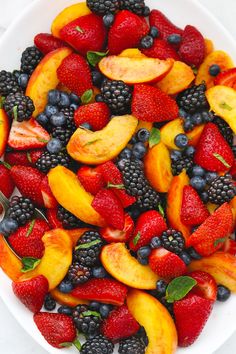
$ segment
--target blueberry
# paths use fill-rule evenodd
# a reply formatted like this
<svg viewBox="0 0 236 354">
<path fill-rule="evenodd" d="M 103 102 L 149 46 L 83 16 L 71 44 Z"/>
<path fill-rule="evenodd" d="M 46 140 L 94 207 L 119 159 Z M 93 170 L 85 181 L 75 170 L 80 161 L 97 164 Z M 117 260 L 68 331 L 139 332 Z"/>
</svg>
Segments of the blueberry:
<svg viewBox="0 0 236 354">
<path fill-rule="evenodd" d="M 65 306 L 61 306 L 57 309 L 58 313 L 63 314 L 70 316 L 72 315 L 73 311 L 73 309 L 69 307 L 64 305 Z"/>
<path fill-rule="evenodd" d="M 66 280 L 64 280 L 60 283 L 58 288 L 60 292 L 65 293 L 69 293 L 73 290 L 73 286 L 71 282 L 71 280 L 70 282 L 67 278 Z"/>
<path fill-rule="evenodd" d="M 56 301 L 52 298 L 50 294 L 48 294 L 45 296 L 44 307 L 47 311 L 53 311 L 56 307 Z"/>
<path fill-rule="evenodd" d="M 175 45 L 179 45 L 180 44 L 182 39 L 181 36 L 182 35 L 176 34 L 172 34 L 167 37 L 167 41 L 171 44 Z"/>
<path fill-rule="evenodd" d="M 149 34 L 152 38 L 156 38 L 159 37 L 160 34 L 158 28 L 154 26 L 151 26 L 150 29 Z"/>
<path fill-rule="evenodd" d="M 189 118 L 185 120 L 184 123 L 184 129 L 186 132 L 191 131 L 194 127 L 194 125 L 191 119 L 192 118 Z"/>
<path fill-rule="evenodd" d="M 198 112 L 198 113 L 193 114 L 192 117 L 192 121 L 194 125 L 199 125 L 203 123 L 203 121 L 202 114 Z"/>
<path fill-rule="evenodd" d="M 135 144 L 134 145 L 132 150 L 132 154 L 135 158 L 139 159 L 142 159 L 145 155 L 147 151 L 147 149 L 143 143 L 139 142 Z"/>
<path fill-rule="evenodd" d="M 148 141 L 150 136 L 150 132 L 146 129 L 144 128 L 139 130 L 138 129 L 137 135 L 136 133 L 137 139 L 141 142 L 146 142 Z"/>
<path fill-rule="evenodd" d="M 201 166 L 195 165 L 192 170 L 193 175 L 195 176 L 199 176 L 203 177 L 205 175 L 205 171 Z"/>
<path fill-rule="evenodd" d="M 96 266 L 98 267 L 95 267 L 92 269 L 92 273 L 94 278 L 105 278 L 107 275 L 107 273 L 105 269 L 101 266 Z"/>
<path fill-rule="evenodd" d="M 103 79 L 103 75 L 98 71 L 96 70 L 91 72 L 92 76 L 93 85 L 97 87 L 101 87 L 101 86 Z"/>
<path fill-rule="evenodd" d="M 190 115 L 182 108 L 180 108 L 179 111 L 179 116 L 183 118 L 186 118 Z"/>
<path fill-rule="evenodd" d="M 205 178 L 207 184 L 211 184 L 213 181 L 214 180 L 218 177 L 218 174 L 215 172 L 207 172 Z"/>
<path fill-rule="evenodd" d="M 53 115 L 57 114 L 58 112 L 58 108 L 55 106 L 51 105 L 47 105 L 45 108 L 45 113 L 48 118 L 49 118 Z"/>
<path fill-rule="evenodd" d="M 142 16 L 143 15 L 145 17 L 149 16 L 150 14 L 150 8 L 147 6 L 145 6 L 143 10 Z"/>
<path fill-rule="evenodd" d="M 204 189 L 206 185 L 206 183 L 205 179 L 204 179 L 200 176 L 194 176 L 190 181 L 190 185 L 195 189 L 199 191 L 205 190 Z"/>
<path fill-rule="evenodd" d="M 199 260 L 203 257 L 202 256 L 198 254 L 196 250 L 192 247 L 191 247 L 187 249 L 187 251 L 189 255 L 192 259 Z"/>
<path fill-rule="evenodd" d="M 185 155 L 188 157 L 193 157 L 193 156 L 195 152 L 195 148 L 192 146 L 188 146 L 185 151 Z"/>
<path fill-rule="evenodd" d="M 222 285 L 218 285 L 217 296 L 217 300 L 221 302 L 224 302 L 228 300 L 231 295 L 231 291 L 226 287 Z"/>
<path fill-rule="evenodd" d="M 46 127 L 46 125 L 47 125 L 49 121 L 48 118 L 45 113 L 41 113 L 37 116 L 36 120 L 38 123 L 44 127 Z"/>
<path fill-rule="evenodd" d="M 97 94 L 95 97 L 95 101 L 98 102 L 104 102 L 103 96 L 101 94 Z"/>
<path fill-rule="evenodd" d="M 158 237 L 153 237 L 151 240 L 150 245 L 152 249 L 160 248 L 161 246 L 161 239 Z"/>
<path fill-rule="evenodd" d="M 62 144 L 60 140 L 56 138 L 52 138 L 47 144 L 47 150 L 51 153 L 59 153 L 62 148 Z"/>
<path fill-rule="evenodd" d="M 187 252 L 181 251 L 183 252 L 179 253 L 179 256 L 187 266 L 188 265 L 191 263 L 191 258 Z"/>
<path fill-rule="evenodd" d="M 5 236 L 7 236 L 17 230 L 18 226 L 18 225 L 17 221 L 12 219 L 12 218 L 7 217 L 3 219 L 0 224 L 0 233 L 1 233 Z"/>
<path fill-rule="evenodd" d="M 149 35 L 146 36 L 142 38 L 140 43 L 141 47 L 141 48 L 146 49 L 148 49 L 152 47 L 154 43 L 153 37 Z"/>
<path fill-rule="evenodd" d="M 84 123 L 79 126 L 81 127 L 88 130 L 92 130 L 92 128 L 90 124 L 88 123 Z"/>
<path fill-rule="evenodd" d="M 103 16 L 103 22 L 106 28 L 107 27 L 109 28 L 113 23 L 115 18 L 113 14 L 111 13 L 109 13 Z"/>
<path fill-rule="evenodd" d="M 55 105 L 55 106 L 59 103 L 60 99 L 60 91 L 56 90 L 50 90 L 48 93 L 48 103 L 51 105 Z"/>
<path fill-rule="evenodd" d="M 138 262 L 142 265 L 148 265 L 148 258 L 143 258 L 137 257 Z"/>
<path fill-rule="evenodd" d="M 203 191 L 200 196 L 202 201 L 204 202 L 202 203 L 207 203 L 208 201 L 208 193 L 205 191 Z"/>
<path fill-rule="evenodd" d="M 70 98 L 70 102 L 75 104 L 79 105 L 81 104 L 81 100 L 79 96 L 74 93 L 70 93 L 69 98 Z"/>
<path fill-rule="evenodd" d="M 210 66 L 209 70 L 209 74 L 214 77 L 218 75 L 221 71 L 221 69 L 219 65 L 215 64 L 214 64 Z"/>
<path fill-rule="evenodd" d="M 55 114 L 50 117 L 50 121 L 53 126 L 57 127 L 65 125 L 66 121 L 66 119 L 65 115 L 61 112 Z"/>
<path fill-rule="evenodd" d="M 182 158 L 182 152 L 178 150 L 172 150 L 170 154 L 171 160 L 173 160 L 175 162 Z"/>
<path fill-rule="evenodd" d="M 104 304 L 103 303 L 100 307 L 99 311 L 102 317 L 103 318 L 107 318 L 111 310 L 111 307 L 108 305 Z"/>
<path fill-rule="evenodd" d="M 26 88 L 29 80 L 29 75 L 25 73 L 22 73 L 18 78 L 18 83 L 21 88 L 24 89 Z"/>
<path fill-rule="evenodd" d="M 140 258 L 144 258 L 143 259 L 147 258 L 150 254 L 151 252 L 151 248 L 148 246 L 143 246 L 145 247 L 141 247 L 137 252 L 137 256 Z"/>
<path fill-rule="evenodd" d="M 70 106 L 70 98 L 68 93 L 64 92 L 60 92 L 60 100 L 58 104 L 61 108 L 65 108 Z"/>
<path fill-rule="evenodd" d="M 161 297 L 165 296 L 167 287 L 167 283 L 163 280 L 161 279 L 157 281 L 156 286 L 157 291 L 159 296 Z"/>
<path fill-rule="evenodd" d="M 174 142 L 175 144 L 178 148 L 182 148 L 181 149 L 186 147 L 188 144 L 188 137 L 184 134 L 179 134 L 175 137 Z"/>
<path fill-rule="evenodd" d="M 75 104 L 76 103 L 72 103 L 70 104 L 70 108 L 72 108 L 75 112 L 79 107 L 79 105 Z"/>
<path fill-rule="evenodd" d="M 132 154 L 132 151 L 128 148 L 126 148 L 122 150 L 119 156 L 121 159 L 130 159 Z"/>
<path fill-rule="evenodd" d="M 99 302 L 93 301 L 89 304 L 89 309 L 93 311 L 99 311 L 100 309 L 101 304 Z"/>
</svg>

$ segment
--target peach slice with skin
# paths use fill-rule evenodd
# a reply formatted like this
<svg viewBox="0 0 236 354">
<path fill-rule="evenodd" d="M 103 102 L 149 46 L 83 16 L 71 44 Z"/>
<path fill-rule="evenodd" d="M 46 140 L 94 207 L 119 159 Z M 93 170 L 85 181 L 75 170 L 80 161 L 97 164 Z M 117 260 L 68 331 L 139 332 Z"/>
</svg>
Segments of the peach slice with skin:
<svg viewBox="0 0 236 354">
<path fill-rule="evenodd" d="M 215 279 L 218 284 L 222 284 L 228 288 L 233 292 L 236 293 L 236 257 L 228 253 L 222 252 L 216 252 L 210 256 L 202 258 L 201 260 L 195 260 L 189 265 L 188 269 L 191 271 L 199 270 L 204 271 L 212 275 Z"/>
<path fill-rule="evenodd" d="M 120 57 L 137 58 L 147 58 L 146 55 L 145 55 L 137 48 L 130 48 L 123 50 L 119 55 Z"/>
<path fill-rule="evenodd" d="M 150 295 L 142 291 L 133 289 L 128 293 L 127 300 L 127 305 L 129 310 L 138 323 L 143 326 L 146 332 L 148 339 L 148 345 L 146 348 L 145 354 L 172 354 L 176 352 L 177 346 L 177 334 L 175 325 L 173 320 L 168 311 L 157 299 Z"/>
<path fill-rule="evenodd" d="M 213 41 L 207 38 L 205 38 L 205 57 L 206 57 L 214 51 L 214 45 Z"/>
<path fill-rule="evenodd" d="M 134 288 L 144 289 L 148 290 L 151 289 L 155 289 L 156 283 L 159 278 L 150 268 L 149 266 L 144 266 L 139 263 L 136 258 L 132 257 L 125 244 L 123 243 L 112 243 L 114 244 L 109 244 L 103 247 L 101 254 L 101 260 L 104 267 L 107 271 L 110 274 L 116 279 L 124 284 Z"/>
<path fill-rule="evenodd" d="M 189 179 L 185 170 L 182 173 L 177 176 L 175 176 L 172 180 L 168 193 L 167 198 L 167 216 L 170 226 L 177 230 L 181 231 L 186 241 L 190 234 L 190 228 L 183 224 L 180 217 L 182 204 L 183 192 L 184 186 L 190 185 L 189 184 Z"/>
<path fill-rule="evenodd" d="M 72 262 L 72 242 L 70 237 L 66 231 L 62 229 L 55 229 L 49 231 L 45 233 L 42 239 L 45 247 L 45 251 L 40 263 L 35 269 L 24 274 L 19 280 L 24 280 L 29 279 L 35 277 L 39 275 L 44 275 L 48 279 L 49 285 L 49 290 L 54 289 L 63 279 L 67 273 L 68 269 Z"/>
<path fill-rule="evenodd" d="M 50 187 L 53 194 L 59 204 L 69 211 L 78 218 L 86 223 L 98 226 L 105 226 L 105 223 L 101 216 L 97 213 L 91 205 L 94 197 L 84 189 L 76 175 L 68 169 L 62 166 L 57 166 L 49 172 L 48 177 Z"/>
<path fill-rule="evenodd" d="M 62 12 L 60 12 L 52 22 L 51 31 L 54 36 L 60 38 L 60 30 L 69 23 L 78 18 L 87 15 L 91 13 L 90 9 L 87 6 L 85 2 L 81 2 L 83 3 L 78 3 L 65 8 Z"/>
<path fill-rule="evenodd" d="M 71 307 L 74 307 L 81 304 L 87 304 L 90 302 L 88 301 L 83 299 L 79 299 L 75 297 L 70 294 L 66 294 L 61 292 L 56 288 L 57 289 L 54 289 L 50 292 L 52 296 L 59 304 Z"/>
<path fill-rule="evenodd" d="M 47 95 L 49 90 L 56 88 L 59 83 L 59 80 L 57 76 L 57 69 L 60 65 L 64 58 L 68 56 L 72 52 L 70 48 L 63 47 L 51 52 L 46 55 L 36 68 L 31 76 L 26 89 L 26 95 L 30 97 L 33 101 L 35 106 L 35 110 L 33 116 L 35 117 L 44 110 L 47 103 Z"/>
<path fill-rule="evenodd" d="M 156 84 L 161 90 L 169 95 L 174 95 L 188 88 L 191 83 L 195 78 L 195 76 L 191 67 L 184 63 L 180 61 L 175 61 L 173 66 L 169 73 L 160 81 Z"/>
<path fill-rule="evenodd" d="M 161 60 L 154 58 L 142 57 L 131 57 L 113 56 L 109 56 L 102 59 L 99 63 L 99 69 L 104 75 L 110 79 L 115 80 L 121 80 L 128 84 L 132 84 L 154 82 L 158 81 L 165 77 L 171 69 L 174 63 L 174 59 Z"/>
<path fill-rule="evenodd" d="M 169 189 L 171 182 L 173 178 L 171 167 L 171 162 L 169 150 L 167 148 L 161 141 L 160 143 L 149 149 L 145 157 L 144 162 L 144 168 L 145 174 L 152 187 L 157 191 L 163 193 L 167 193 Z"/>
<path fill-rule="evenodd" d="M 67 230 L 67 232 L 70 236 L 72 241 L 73 247 L 75 247 L 78 241 L 83 235 L 83 234 L 91 229 L 87 228 L 78 228 L 80 229 L 75 229 Z"/>
<path fill-rule="evenodd" d="M 22 264 L 21 260 L 17 257 L 11 249 L 4 237 L 4 236 L 0 234 L 0 266 L 6 275 L 13 281 L 17 281 L 22 275 L 21 268 L 22 270 Z"/>
<path fill-rule="evenodd" d="M 78 128 L 72 136 L 67 146 L 67 150 L 70 156 L 74 159 L 85 164 L 97 165 L 111 160 L 118 156 L 120 152 L 124 149 L 135 132 L 138 122 L 136 117 L 129 115 L 124 115 L 112 118 L 105 128 L 99 131 L 94 132 L 80 128 Z"/>
<path fill-rule="evenodd" d="M 0 158 L 1 158 L 5 151 L 5 149 L 7 142 L 10 128 L 9 123 L 8 117 L 4 110 L 1 107 L 0 110 Z"/>
</svg>

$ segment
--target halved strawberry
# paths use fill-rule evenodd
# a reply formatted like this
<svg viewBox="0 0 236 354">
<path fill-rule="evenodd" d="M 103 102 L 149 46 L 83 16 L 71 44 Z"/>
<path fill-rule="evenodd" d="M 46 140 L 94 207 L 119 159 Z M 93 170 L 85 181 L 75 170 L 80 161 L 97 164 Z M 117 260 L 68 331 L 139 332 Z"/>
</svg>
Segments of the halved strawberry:
<svg viewBox="0 0 236 354">
<path fill-rule="evenodd" d="M 229 253 L 235 256 L 236 256 L 236 241 L 231 239 L 229 239 L 224 243 L 223 250 L 224 252 Z"/>
<path fill-rule="evenodd" d="M 141 49 L 142 53 L 149 57 L 156 58 L 163 60 L 170 58 L 172 58 L 175 60 L 180 60 L 180 58 L 177 52 L 167 41 L 160 39 L 154 39 L 154 43 L 152 47 L 148 49 Z"/>
<path fill-rule="evenodd" d="M 209 274 L 205 272 L 201 271 L 193 271 L 188 274 L 188 275 L 197 281 L 197 285 L 190 291 L 197 295 L 213 301 L 216 301 L 217 293 L 217 285 L 215 279 Z"/>
<path fill-rule="evenodd" d="M 57 214 L 57 209 L 47 209 L 46 211 L 46 215 L 50 226 L 52 229 L 57 228 L 63 228 L 62 222 L 58 219 Z"/>
<path fill-rule="evenodd" d="M 60 39 L 55 37 L 51 34 L 47 33 L 38 33 L 34 38 L 34 43 L 37 48 L 44 54 L 46 55 L 46 54 L 59 48 L 66 47 L 67 45 L 65 42 Z"/>
<path fill-rule="evenodd" d="M 40 187 L 44 203 L 45 208 L 53 209 L 57 207 L 58 205 L 58 203 L 51 191 L 48 181 L 48 177 L 46 176 L 45 176 L 42 181 Z"/>
<path fill-rule="evenodd" d="M 83 124 L 84 123 L 89 123 L 91 126 L 93 130 L 100 130 L 104 128 L 108 123 L 111 115 L 110 110 L 106 104 L 102 102 L 97 102 L 93 103 L 81 106 L 75 111 L 74 116 L 74 120 L 76 125 L 79 126 Z"/>
<path fill-rule="evenodd" d="M 100 234 L 101 236 L 105 241 L 109 243 L 116 242 L 128 242 L 133 232 L 134 226 L 134 222 L 132 218 L 131 218 L 129 214 L 125 214 L 125 225 L 123 230 L 119 230 L 108 226 L 100 229 Z"/>
<path fill-rule="evenodd" d="M 94 168 L 86 166 L 83 166 L 78 170 L 77 175 L 80 182 L 82 184 L 86 191 L 94 195 L 96 195 L 104 186 L 105 188 L 105 183 L 103 179 L 103 177 L 99 169 L 100 168 Z"/>
<path fill-rule="evenodd" d="M 231 87 L 235 89 L 236 89 L 236 68 L 233 68 L 226 70 L 217 75 L 217 76 L 214 81 L 214 84 L 217 85 L 221 85 Z"/>
<path fill-rule="evenodd" d="M 43 149 L 34 149 L 36 150 L 22 151 L 14 151 L 6 152 L 4 156 L 5 161 L 12 166 L 16 165 L 27 166 L 35 166 L 36 161 L 39 159 L 43 152 Z"/>
<path fill-rule="evenodd" d="M 204 38 L 197 28 L 193 26 L 187 25 L 184 30 L 184 31 L 182 35 L 182 40 L 180 46 L 179 53 L 181 58 L 185 63 L 189 65 L 193 65 L 197 67 L 199 67 L 203 61 L 205 56 L 205 42 Z"/>
<path fill-rule="evenodd" d="M 166 40 L 168 37 L 169 36 L 173 34 L 177 34 L 181 35 L 183 34 L 183 30 L 178 27 L 171 22 L 161 11 L 155 9 L 151 11 L 149 19 L 150 21 L 150 26 L 154 26 L 157 27 L 160 33 L 160 38 L 162 38 Z"/>
<path fill-rule="evenodd" d="M 9 198 L 12 194 L 15 186 L 10 174 L 10 170 L 2 164 L 0 164 L 0 190 L 5 196 L 5 197 Z M 3 211 L 2 206 L 0 203 L 0 215 L 2 211 Z"/>
</svg>

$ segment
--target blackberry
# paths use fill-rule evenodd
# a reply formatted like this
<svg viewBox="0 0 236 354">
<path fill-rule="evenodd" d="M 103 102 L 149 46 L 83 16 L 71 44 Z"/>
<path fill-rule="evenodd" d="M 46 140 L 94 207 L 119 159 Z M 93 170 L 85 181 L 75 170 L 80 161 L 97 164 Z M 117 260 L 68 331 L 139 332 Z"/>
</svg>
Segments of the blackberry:
<svg viewBox="0 0 236 354">
<path fill-rule="evenodd" d="M 82 284 L 88 281 L 91 275 L 91 269 L 83 266 L 78 263 L 74 263 L 69 267 L 68 274 L 68 278 L 72 283 L 75 286 Z"/>
<path fill-rule="evenodd" d="M 63 108 L 59 111 L 62 113 L 63 113 L 66 118 L 66 127 L 72 129 L 73 127 L 74 131 L 75 131 L 77 127 L 76 126 L 74 120 L 74 112 L 75 112 L 74 108 L 70 107 L 65 107 L 67 108 Z"/>
<path fill-rule="evenodd" d="M 198 126 L 204 123 L 212 122 L 214 120 L 215 116 L 213 112 L 206 110 L 202 110 L 197 112 L 192 115 L 188 114 L 185 118 L 184 121 L 184 128 L 185 132 L 189 132 L 190 131 L 196 126 Z"/>
<path fill-rule="evenodd" d="M 30 75 L 31 75 L 34 70 L 41 60 L 43 56 L 43 54 L 39 51 L 37 47 L 33 46 L 29 47 L 27 47 L 22 54 L 21 61 L 21 71 Z"/>
<path fill-rule="evenodd" d="M 4 109 L 8 115 L 10 117 L 20 122 L 22 122 L 25 120 L 29 120 L 31 117 L 35 109 L 35 107 L 31 98 L 19 92 L 15 93 L 10 93 L 7 97 L 3 105 Z"/>
<path fill-rule="evenodd" d="M 66 146 L 70 139 L 70 138 L 73 134 L 75 130 L 72 131 L 70 128 L 62 127 L 54 127 L 52 131 L 52 137 L 60 140 L 64 148 Z"/>
<path fill-rule="evenodd" d="M 40 157 L 37 161 L 36 164 L 37 169 L 44 173 L 48 173 L 50 169 L 51 169 L 59 165 L 66 167 L 69 167 L 70 161 L 70 159 L 67 153 L 65 152 L 60 152 L 56 154 L 54 153 L 50 153 L 47 151 L 45 151 Z"/>
<path fill-rule="evenodd" d="M 183 156 L 176 160 L 171 159 L 171 164 L 172 172 L 174 176 L 179 175 L 183 170 L 184 169 L 188 172 L 192 169 L 193 165 L 193 161 L 191 157 Z"/>
<path fill-rule="evenodd" d="M 82 333 L 86 335 L 94 336 L 99 333 L 98 332 L 100 327 L 101 321 L 101 319 L 100 314 L 93 311 L 89 311 L 88 306 L 84 305 L 80 305 L 76 306 L 72 313 L 72 317 L 76 327 L 80 333 Z"/>
<path fill-rule="evenodd" d="M 60 205 L 59 205 L 58 209 L 57 214 L 58 219 L 62 222 L 63 226 L 63 228 L 68 229 L 80 228 L 85 226 L 85 224 L 79 219 L 67 210 Z"/>
<path fill-rule="evenodd" d="M 171 252 L 178 254 L 183 250 L 185 245 L 185 241 L 181 232 L 170 228 L 162 233 L 161 237 L 162 245 L 163 247 Z"/>
<path fill-rule="evenodd" d="M 114 344 L 105 337 L 103 335 L 99 335 L 95 337 L 91 339 L 90 339 L 83 344 L 81 349 L 80 354 L 113 354 Z"/>
<path fill-rule="evenodd" d="M 17 78 L 11 73 L 4 70 L 0 71 L 0 96 L 4 96 L 5 97 L 12 93 L 14 94 L 18 92 L 22 92 L 22 91 L 18 84 Z"/>
<path fill-rule="evenodd" d="M 115 13 L 119 8 L 119 0 L 87 0 L 87 5 L 91 11 L 97 14 L 102 15 L 109 13 Z"/>
<path fill-rule="evenodd" d="M 19 197 L 20 196 L 15 196 L 11 199 L 10 204 L 10 206 L 8 212 L 8 216 L 14 220 L 16 220 L 19 226 L 24 225 L 30 220 L 31 220 L 34 214 L 35 210 L 35 209 L 33 204 L 29 198 Z"/>
<path fill-rule="evenodd" d="M 143 0 L 120 0 L 120 7 L 121 9 L 125 9 L 130 11 L 140 16 L 146 16 L 146 10 L 145 1 Z"/>
<path fill-rule="evenodd" d="M 204 84 L 200 84 L 202 85 L 195 85 L 190 88 L 187 89 L 180 93 L 177 97 L 177 103 L 181 109 L 182 107 L 186 112 L 193 113 L 199 110 L 204 109 L 209 107 L 205 94 L 206 89 L 206 85 Z"/>
<path fill-rule="evenodd" d="M 208 198 L 210 202 L 215 204 L 220 205 L 233 199 L 236 194 L 236 188 L 232 179 L 231 175 L 227 174 L 226 175 L 217 177 L 210 185 L 208 191 L 207 190 L 208 196 Z"/>
<path fill-rule="evenodd" d="M 231 147 L 233 144 L 234 134 L 232 130 L 228 124 L 222 119 L 219 117 L 217 115 L 213 121 L 213 123 L 217 125 L 220 131 L 224 138 L 228 143 Z"/>
<path fill-rule="evenodd" d="M 120 354 L 144 354 L 145 352 L 145 345 L 141 339 L 137 337 L 134 336 L 123 340 L 119 343 L 119 347 L 118 352 Z"/>
<path fill-rule="evenodd" d="M 119 167 L 122 173 L 126 190 L 131 195 L 137 197 L 137 206 L 143 210 L 147 210 L 156 209 L 156 208 L 160 201 L 160 198 L 157 192 L 153 190 L 149 183 L 145 177 L 143 169 L 143 164 L 140 160 L 122 159 L 122 166 L 120 163 Z"/>
<path fill-rule="evenodd" d="M 103 243 L 99 233 L 95 230 L 91 230 L 84 233 L 77 243 L 77 245 L 74 252 L 74 260 L 82 265 L 87 267 L 91 267 L 95 265 L 99 262 L 99 256 Z"/>
<path fill-rule="evenodd" d="M 130 110 L 132 95 L 130 87 L 127 85 L 122 81 L 120 81 L 105 79 L 101 87 L 101 92 L 104 102 L 108 105 L 111 110 L 113 114 L 125 114 L 130 112 Z"/>
</svg>

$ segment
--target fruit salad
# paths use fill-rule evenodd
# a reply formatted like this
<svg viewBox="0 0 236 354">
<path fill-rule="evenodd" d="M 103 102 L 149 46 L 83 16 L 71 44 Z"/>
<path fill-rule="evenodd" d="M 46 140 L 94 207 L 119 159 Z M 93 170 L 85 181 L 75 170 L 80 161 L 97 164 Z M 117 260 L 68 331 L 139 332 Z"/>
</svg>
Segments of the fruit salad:
<svg viewBox="0 0 236 354">
<path fill-rule="evenodd" d="M 236 246 L 235 235 L 236 209 L 236 147 L 233 142 L 236 131 L 236 69 L 230 56 L 218 48 L 197 28 L 190 24 L 181 29 L 157 9 L 151 9 L 141 0 L 88 0 L 66 8 L 53 20 L 50 33 L 39 33 L 32 40 L 32 45 L 23 51 L 19 65 L 13 72 L 0 70 L 0 214 L 0 266 L 12 282 L 12 291 L 22 305 L 32 312 L 35 325 L 51 346 L 61 349 L 74 345 L 81 354 L 174 354 L 178 348 L 192 345 L 202 333 L 216 301 L 225 302 L 236 290 Z"/>
</svg>

